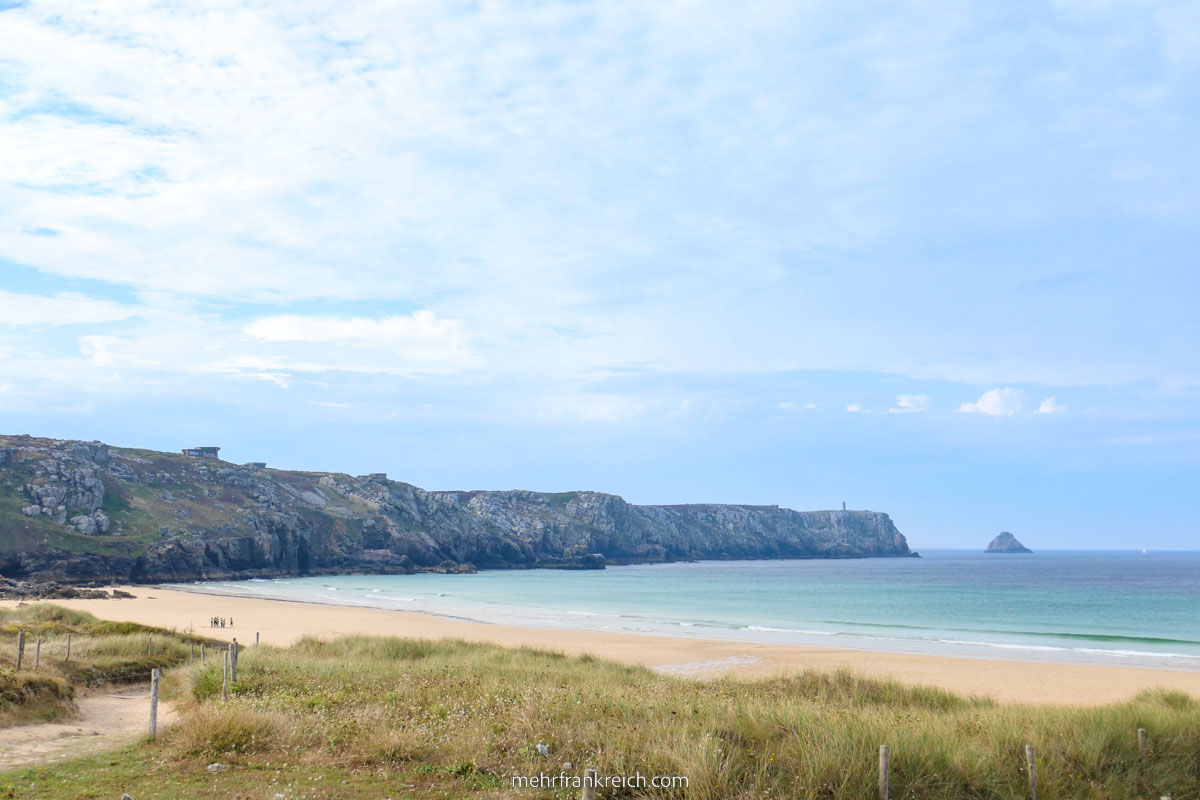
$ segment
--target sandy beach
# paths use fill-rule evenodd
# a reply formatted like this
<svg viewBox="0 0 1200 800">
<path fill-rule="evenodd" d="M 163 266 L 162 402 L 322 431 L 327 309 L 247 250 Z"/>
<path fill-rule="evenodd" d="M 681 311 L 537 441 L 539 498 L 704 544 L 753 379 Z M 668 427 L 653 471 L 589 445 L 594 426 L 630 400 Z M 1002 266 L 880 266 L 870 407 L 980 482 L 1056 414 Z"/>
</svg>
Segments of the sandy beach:
<svg viewBox="0 0 1200 800">
<path fill-rule="evenodd" d="M 430 638 L 452 638 L 511 646 L 529 646 L 572 654 L 584 653 L 629 664 L 641 664 L 666 674 L 703 678 L 729 673 L 744 677 L 761 677 L 807 669 L 833 670 L 844 666 L 863 675 L 893 678 L 907 683 L 938 686 L 964 695 L 984 695 L 1006 703 L 1061 704 L 1098 704 L 1125 699 L 1147 688 L 1164 687 L 1200 696 L 1200 672 L 955 658 L 771 644 L 741 643 L 642 635 L 555 630 L 505 626 L 455 620 L 414 612 L 211 595 L 156 587 L 121 587 L 135 595 L 133 600 L 57 600 L 55 604 L 87 611 L 103 619 L 132 621 L 184 631 L 190 627 L 207 636 L 253 644 L 257 633 L 262 643 L 288 645 L 305 635 L 329 637 L 352 633 Z M 215 614 L 234 620 L 235 628 L 209 629 L 208 618 Z M 2 601 L 0 607 L 14 607 L 17 601 Z"/>
</svg>

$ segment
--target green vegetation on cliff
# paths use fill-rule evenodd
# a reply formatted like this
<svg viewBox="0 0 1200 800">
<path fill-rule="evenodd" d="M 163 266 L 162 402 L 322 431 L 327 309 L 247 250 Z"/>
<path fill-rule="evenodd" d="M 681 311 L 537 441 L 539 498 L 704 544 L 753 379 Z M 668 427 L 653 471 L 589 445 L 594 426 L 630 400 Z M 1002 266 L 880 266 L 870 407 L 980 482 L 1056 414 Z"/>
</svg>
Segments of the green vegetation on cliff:
<svg viewBox="0 0 1200 800">
<path fill-rule="evenodd" d="M 607 564 L 714 558 L 843 558 L 910 555 L 906 540 L 885 513 L 864 511 L 800 512 L 774 506 L 718 505 L 638 506 L 613 495 L 591 492 L 542 493 L 525 491 L 432 492 L 381 476 L 275 470 L 186 455 L 117 448 L 94 442 L 0 436 L 0 576 L 23 579 L 148 581 L 351 572 L 381 573 L 484 568 L 565 567 L 597 568 Z"/>
</svg>

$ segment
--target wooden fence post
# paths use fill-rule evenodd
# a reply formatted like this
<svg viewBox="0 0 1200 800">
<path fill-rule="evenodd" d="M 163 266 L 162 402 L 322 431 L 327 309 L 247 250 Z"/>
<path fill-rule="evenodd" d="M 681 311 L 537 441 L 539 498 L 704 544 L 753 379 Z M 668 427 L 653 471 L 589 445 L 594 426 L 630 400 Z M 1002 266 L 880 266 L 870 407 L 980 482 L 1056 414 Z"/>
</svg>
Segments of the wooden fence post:
<svg viewBox="0 0 1200 800">
<path fill-rule="evenodd" d="M 889 800 L 889 768 L 890 754 L 888 745 L 881 745 L 879 749 L 879 766 L 878 787 L 880 800 Z"/>
<path fill-rule="evenodd" d="M 151 634 L 148 638 L 148 657 L 152 656 L 153 648 L 153 638 Z"/>
<path fill-rule="evenodd" d="M 157 722 L 157 714 L 159 690 L 159 686 L 161 671 L 158 667 L 152 670 L 151 681 L 150 716 L 149 720 L 150 736 L 151 739 L 156 738 Z"/>
<path fill-rule="evenodd" d="M 1027 743 L 1025 746 L 1025 751 L 1030 789 L 1030 796 L 1031 800 L 1037 800 L 1037 781 L 1035 752 L 1032 744 Z"/>
<path fill-rule="evenodd" d="M 37 638 L 35 648 L 35 666 L 34 668 L 36 672 L 40 667 L 40 653 L 42 638 L 40 635 Z"/>
<path fill-rule="evenodd" d="M 582 800 L 595 800 L 596 795 L 597 771 L 589 768 L 584 771 L 584 779 L 582 791 Z"/>
<path fill-rule="evenodd" d="M 202 665 L 206 664 L 206 654 L 205 643 L 202 642 L 200 646 L 201 650 L 201 657 Z"/>
<path fill-rule="evenodd" d="M 189 644 L 189 664 L 194 663 L 195 651 L 195 642 Z"/>
<path fill-rule="evenodd" d="M 71 650 L 71 635 L 69 632 L 67 636 L 66 656 L 65 661 L 69 662 L 70 658 Z"/>
<path fill-rule="evenodd" d="M 18 633 L 16 667 L 16 671 L 20 671 L 23 663 L 23 653 L 25 641 L 25 633 L 23 629 L 20 629 Z"/>
<path fill-rule="evenodd" d="M 237 639 L 233 637 L 230 652 L 231 663 L 230 672 L 232 682 L 237 682 L 237 672 L 239 649 Z"/>
<path fill-rule="evenodd" d="M 1139 788 L 1144 791 L 1146 782 L 1147 752 L 1147 731 L 1143 728 L 1139 728 L 1137 732 L 1139 753 L 1138 778 Z"/>
<path fill-rule="evenodd" d="M 227 648 L 224 652 L 223 663 L 223 675 L 222 696 L 223 700 L 227 700 L 228 696 L 229 671 L 230 665 L 230 660 L 229 651 Z"/>
<path fill-rule="evenodd" d="M 255 637 L 255 645 L 257 646 L 259 643 L 259 639 L 260 635 L 259 632 L 256 632 Z"/>
</svg>

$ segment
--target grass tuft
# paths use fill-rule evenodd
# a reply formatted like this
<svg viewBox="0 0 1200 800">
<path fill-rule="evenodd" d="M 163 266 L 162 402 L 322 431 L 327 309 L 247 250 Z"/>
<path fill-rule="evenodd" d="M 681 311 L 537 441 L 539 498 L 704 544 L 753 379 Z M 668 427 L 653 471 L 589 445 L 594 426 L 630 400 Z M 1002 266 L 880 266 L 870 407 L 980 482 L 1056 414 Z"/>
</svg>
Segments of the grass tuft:
<svg viewBox="0 0 1200 800">
<path fill-rule="evenodd" d="M 1160 705 L 1166 708 L 1182 711 L 1197 709 L 1200 705 L 1196 699 L 1181 691 L 1164 689 L 1152 689 L 1139 693 L 1137 700 L 1144 703 L 1154 705 Z"/>
<path fill-rule="evenodd" d="M 173 743 L 183 754 L 208 758 L 269 752 L 286 747 L 290 740 L 289 734 L 294 728 L 294 722 L 284 715 L 241 707 L 202 705 L 191 712 L 186 724 L 171 732 Z"/>
</svg>

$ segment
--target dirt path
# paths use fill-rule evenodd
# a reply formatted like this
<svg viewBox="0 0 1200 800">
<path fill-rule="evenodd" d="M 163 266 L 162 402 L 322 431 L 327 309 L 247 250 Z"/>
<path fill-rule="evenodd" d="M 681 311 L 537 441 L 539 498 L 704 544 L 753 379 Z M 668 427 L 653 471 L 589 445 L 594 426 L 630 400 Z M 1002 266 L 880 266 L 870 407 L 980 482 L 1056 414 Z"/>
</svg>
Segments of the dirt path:
<svg viewBox="0 0 1200 800">
<path fill-rule="evenodd" d="M 148 733 L 149 709 L 149 687 L 111 688 L 76 700 L 78 712 L 76 719 L 66 722 L 45 723 L 0 729 L 0 770 L 82 756 L 114 747 Z M 172 723 L 176 715 L 170 704 L 160 702 L 158 710 L 158 725 L 162 727 Z"/>
</svg>

